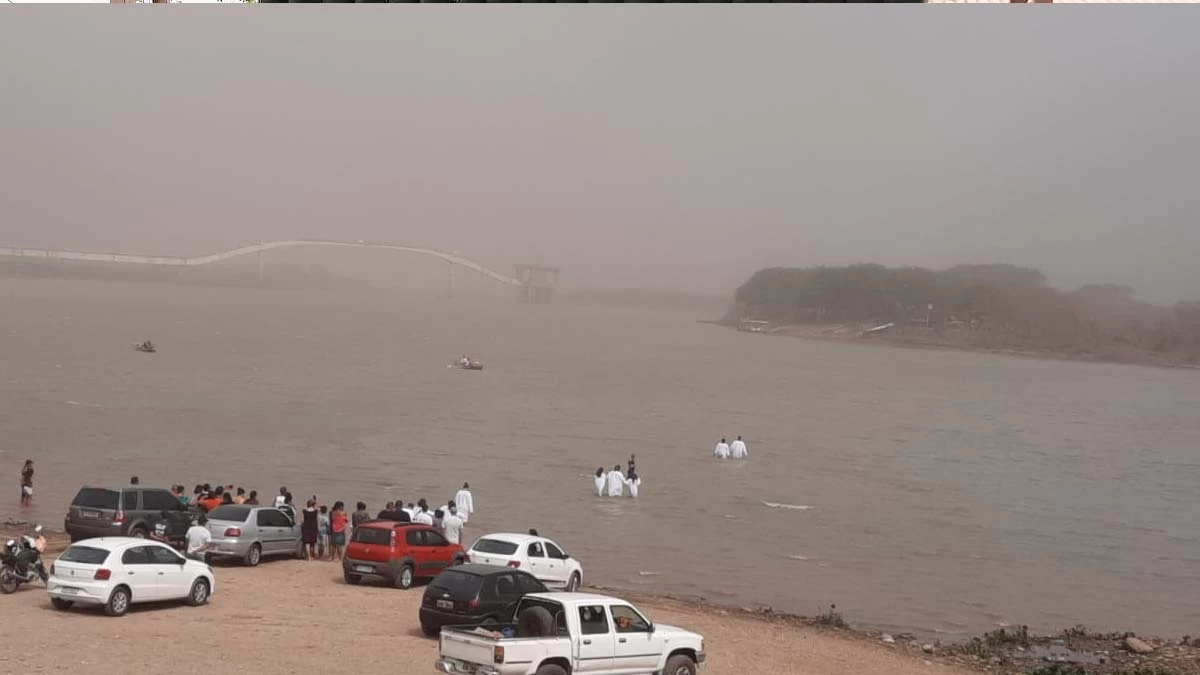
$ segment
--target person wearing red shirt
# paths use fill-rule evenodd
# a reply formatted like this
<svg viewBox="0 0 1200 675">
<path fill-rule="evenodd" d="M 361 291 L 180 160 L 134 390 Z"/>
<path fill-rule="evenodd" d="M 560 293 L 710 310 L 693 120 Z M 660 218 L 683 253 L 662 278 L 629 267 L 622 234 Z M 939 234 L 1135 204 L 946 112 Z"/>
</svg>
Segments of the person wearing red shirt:
<svg viewBox="0 0 1200 675">
<path fill-rule="evenodd" d="M 344 503 L 336 500 L 330 513 L 331 534 L 332 560 L 341 560 L 346 543 L 347 531 L 349 520 L 349 516 L 346 512 Z"/>
</svg>

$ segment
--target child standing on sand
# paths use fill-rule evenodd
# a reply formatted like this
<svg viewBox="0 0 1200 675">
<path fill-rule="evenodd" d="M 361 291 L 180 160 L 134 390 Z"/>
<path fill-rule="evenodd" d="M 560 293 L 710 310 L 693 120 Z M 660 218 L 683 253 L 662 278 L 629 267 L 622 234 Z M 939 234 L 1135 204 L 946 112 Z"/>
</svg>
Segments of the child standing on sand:
<svg viewBox="0 0 1200 675">
<path fill-rule="evenodd" d="M 322 559 L 326 559 L 331 557 L 332 553 L 330 545 L 330 525 L 331 523 L 327 505 L 320 505 L 317 518 L 318 526 L 317 554 Z"/>
<path fill-rule="evenodd" d="M 343 501 L 336 501 L 330 513 L 331 528 L 331 560 L 341 560 L 343 555 L 343 551 L 346 541 L 346 533 L 350 516 L 345 511 L 345 506 Z"/>
</svg>

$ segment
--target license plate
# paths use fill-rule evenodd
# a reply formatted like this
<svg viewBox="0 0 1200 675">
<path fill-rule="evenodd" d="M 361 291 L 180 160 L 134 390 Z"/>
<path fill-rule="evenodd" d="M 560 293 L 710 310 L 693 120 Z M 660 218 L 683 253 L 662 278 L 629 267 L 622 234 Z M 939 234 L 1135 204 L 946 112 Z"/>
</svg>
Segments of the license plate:
<svg viewBox="0 0 1200 675">
<path fill-rule="evenodd" d="M 79 512 L 82 518 L 88 518 L 95 519 L 100 517 L 100 511 L 95 511 L 84 510 Z"/>
<path fill-rule="evenodd" d="M 442 609 L 452 610 L 454 606 L 453 602 L 448 600 L 437 600 L 437 608 Z"/>
<path fill-rule="evenodd" d="M 357 565 L 352 568 L 357 572 L 368 573 L 372 573 L 375 569 L 371 566 L 361 565 Z"/>
<path fill-rule="evenodd" d="M 60 590 L 61 593 L 67 595 L 76 595 L 80 593 L 79 589 L 71 587 L 62 587 Z"/>
</svg>

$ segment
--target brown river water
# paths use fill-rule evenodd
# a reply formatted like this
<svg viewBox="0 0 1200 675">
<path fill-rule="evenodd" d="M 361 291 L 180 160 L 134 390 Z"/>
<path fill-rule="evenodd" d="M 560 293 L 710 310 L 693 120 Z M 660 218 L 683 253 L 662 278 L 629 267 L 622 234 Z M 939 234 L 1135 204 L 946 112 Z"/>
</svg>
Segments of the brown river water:
<svg viewBox="0 0 1200 675">
<path fill-rule="evenodd" d="M 468 479 L 479 511 L 469 531 L 540 529 L 582 561 L 590 582 L 812 614 L 835 602 L 852 624 L 959 636 L 1013 622 L 1047 630 L 1075 624 L 1177 636 L 1200 625 L 1200 372 L 821 342 L 740 333 L 696 322 L 694 314 L 481 301 L 446 302 L 377 291 L 328 293 L 60 280 L 0 279 L 0 477 L 12 496 L 0 499 L 0 516 L 40 520 L 56 530 L 74 491 L 84 482 L 125 482 L 135 473 L 147 484 L 230 482 L 270 495 L 285 483 L 299 499 L 316 492 L 325 502 L 365 500 L 375 510 L 387 499 L 445 501 Z M 643 482 L 639 499 L 603 500 L 592 496 L 592 472 L 624 461 L 635 452 Z M 750 460 L 720 463 L 710 456 L 715 440 L 740 434 L 749 441 Z M 18 471 L 26 456 L 36 461 L 36 502 L 32 511 L 18 511 Z M 445 365 L 465 352 L 487 363 L 483 372 L 449 370 Z M 155 355 L 136 353 L 130 345 L 149 337 L 161 347 Z"/>
</svg>

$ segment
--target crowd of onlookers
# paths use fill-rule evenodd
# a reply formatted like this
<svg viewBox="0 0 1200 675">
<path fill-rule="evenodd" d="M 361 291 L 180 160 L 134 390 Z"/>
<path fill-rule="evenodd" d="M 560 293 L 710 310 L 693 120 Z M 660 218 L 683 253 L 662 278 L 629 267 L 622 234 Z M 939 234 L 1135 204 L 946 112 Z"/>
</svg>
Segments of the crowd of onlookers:
<svg viewBox="0 0 1200 675">
<path fill-rule="evenodd" d="M 300 523 L 302 539 L 306 560 L 341 560 L 349 534 L 360 524 L 374 520 L 385 520 L 424 524 L 439 530 L 450 543 L 461 543 L 463 529 L 474 510 L 473 496 L 468 483 L 464 483 L 461 489 L 443 506 L 431 507 L 424 498 L 406 504 L 401 500 L 387 501 L 383 509 L 372 515 L 365 502 L 358 501 L 354 513 L 347 513 L 344 501 L 335 501 L 331 507 L 321 502 L 315 494 L 307 500 L 303 509 L 297 509 L 293 502 L 293 495 L 286 486 L 281 487 L 270 505 L 282 510 L 296 523 Z M 242 487 L 203 484 L 195 486 L 190 497 L 183 485 L 172 485 L 171 492 L 185 505 L 195 505 L 203 516 L 223 505 L 259 505 L 258 492 L 254 490 L 247 491 Z M 132 484 L 139 484 L 136 476 L 131 479 Z"/>
</svg>

